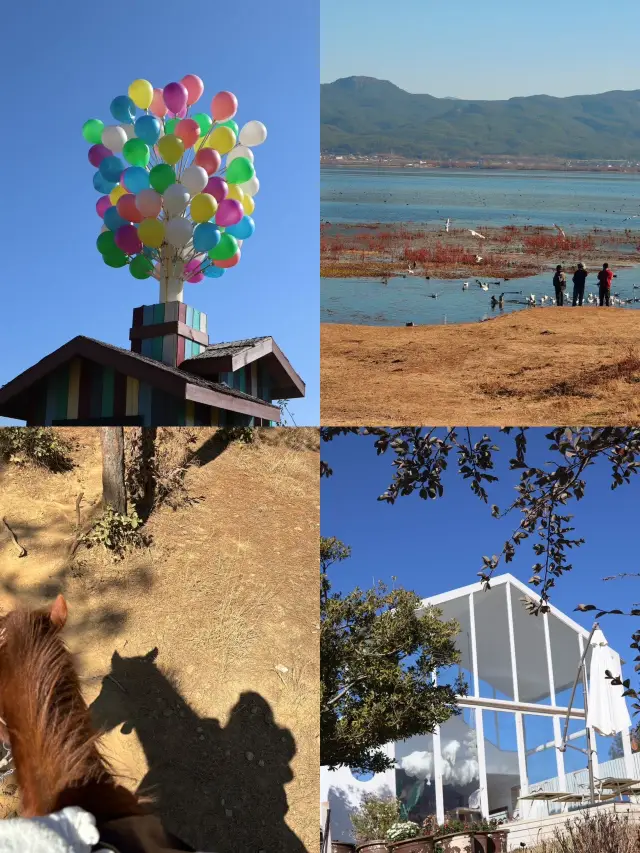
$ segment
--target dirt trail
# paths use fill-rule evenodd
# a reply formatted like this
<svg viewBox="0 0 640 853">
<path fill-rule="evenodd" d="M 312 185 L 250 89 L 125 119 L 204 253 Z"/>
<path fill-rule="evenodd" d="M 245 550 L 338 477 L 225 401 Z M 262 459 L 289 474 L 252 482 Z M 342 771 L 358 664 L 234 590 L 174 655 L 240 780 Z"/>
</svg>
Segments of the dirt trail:
<svg viewBox="0 0 640 853">
<path fill-rule="evenodd" d="M 319 510 L 317 430 L 267 431 L 256 445 L 231 444 L 220 454 L 211 430 L 199 430 L 193 447 L 199 464 L 189 468 L 186 480 L 187 493 L 202 500 L 174 511 L 165 506 L 153 514 L 145 527 L 152 544 L 114 564 L 101 549 L 80 548 L 72 562 L 67 553 L 76 531 L 76 496 L 83 491 L 82 518 L 87 518 L 101 494 L 101 462 L 98 431 L 73 430 L 75 468 L 65 475 L 8 465 L 0 470 L 0 509 L 29 555 L 21 559 L 6 530 L 0 532 L 0 606 L 11 606 L 15 600 L 39 605 L 63 591 L 71 609 L 66 641 L 77 655 L 82 679 L 96 722 L 107 730 L 104 743 L 126 784 L 153 796 L 169 828 L 198 848 L 230 853 L 239 849 L 300 852 L 317 848 L 318 744 L 318 534 Z M 10 794 L 0 803 L 5 814 L 16 807 Z"/>
<path fill-rule="evenodd" d="M 443 326 L 383 327 L 323 324 L 321 330 L 322 425 L 444 425 L 458 423 L 469 425 L 545 425 L 563 423 L 588 423 L 594 425 L 634 424 L 640 422 L 640 318 L 637 312 L 618 308 L 536 308 L 509 314 L 484 323 Z"/>
</svg>

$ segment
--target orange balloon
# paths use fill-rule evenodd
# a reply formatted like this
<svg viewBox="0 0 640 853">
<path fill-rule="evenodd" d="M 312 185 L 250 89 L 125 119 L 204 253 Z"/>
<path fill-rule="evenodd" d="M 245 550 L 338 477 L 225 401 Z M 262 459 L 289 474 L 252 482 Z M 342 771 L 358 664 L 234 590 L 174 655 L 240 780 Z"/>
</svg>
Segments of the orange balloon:
<svg viewBox="0 0 640 853">
<path fill-rule="evenodd" d="M 185 148 L 189 148 L 193 146 L 197 140 L 200 134 L 200 128 L 198 124 L 194 119 L 188 118 L 184 118 L 179 121 L 174 130 L 175 135 L 183 141 Z"/>
<path fill-rule="evenodd" d="M 137 223 L 141 222 L 144 218 L 137 208 L 135 201 L 135 194 L 127 193 L 119 198 L 116 205 L 117 211 L 122 218 L 130 222 Z"/>
<path fill-rule="evenodd" d="M 221 166 L 221 156 L 216 150 L 208 148 L 202 148 L 196 152 L 195 163 L 205 169 L 210 176 L 215 174 Z"/>
<path fill-rule="evenodd" d="M 164 117 L 168 111 L 164 101 L 163 90 L 158 88 L 154 88 L 152 101 L 149 109 L 151 113 L 160 118 Z"/>
<path fill-rule="evenodd" d="M 197 102 L 202 95 L 204 90 L 204 83 L 197 75 L 189 74 L 182 78 L 181 82 L 186 88 L 188 93 L 187 100 L 187 105 L 191 105 Z"/>
<path fill-rule="evenodd" d="M 213 97 L 211 105 L 211 113 L 214 120 L 220 122 L 233 118 L 237 111 L 238 105 L 237 99 L 234 94 L 228 91 L 221 91 Z"/>
<path fill-rule="evenodd" d="M 217 267 L 225 269 L 234 267 L 238 264 L 240 260 L 241 254 L 240 249 L 235 255 L 230 258 L 222 260 L 214 260 L 213 264 Z"/>
</svg>

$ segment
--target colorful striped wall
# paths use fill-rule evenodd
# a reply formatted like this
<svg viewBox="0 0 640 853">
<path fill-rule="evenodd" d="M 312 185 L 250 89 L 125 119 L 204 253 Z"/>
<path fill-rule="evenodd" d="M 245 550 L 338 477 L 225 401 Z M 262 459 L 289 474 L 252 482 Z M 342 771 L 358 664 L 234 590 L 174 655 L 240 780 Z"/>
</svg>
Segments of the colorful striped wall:
<svg viewBox="0 0 640 853">
<path fill-rule="evenodd" d="M 272 401 L 270 386 L 270 379 L 267 370 L 260 360 L 251 363 L 233 372 L 220 373 L 218 381 L 226 383 L 230 387 L 239 390 L 268 402 Z"/>
<path fill-rule="evenodd" d="M 137 307 L 133 312 L 133 327 L 151 326 L 171 322 L 180 322 L 197 331 L 207 334 L 207 314 L 177 301 Z M 204 351 L 205 346 L 175 333 L 169 335 L 132 340 L 132 350 L 153 359 L 172 366 L 177 366 L 184 360 L 195 356 Z"/>
</svg>

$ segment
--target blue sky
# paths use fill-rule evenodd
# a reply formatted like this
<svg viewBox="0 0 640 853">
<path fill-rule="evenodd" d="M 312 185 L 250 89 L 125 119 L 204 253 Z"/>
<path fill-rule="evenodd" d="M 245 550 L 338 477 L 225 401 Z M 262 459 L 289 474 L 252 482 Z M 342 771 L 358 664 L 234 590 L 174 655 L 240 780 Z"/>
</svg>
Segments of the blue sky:
<svg viewBox="0 0 640 853">
<path fill-rule="evenodd" d="M 197 1 L 181 6 L 161 0 L 153 5 L 116 0 L 106 5 L 64 0 L 51 4 L 10 3 L 3 14 L 3 77 L 12 91 L 5 109 L 6 129 L 0 142 L 3 168 L 2 240 L 5 250 L 3 273 L 3 332 L 0 348 L 0 385 L 79 333 L 127 347 L 133 307 L 158 301 L 157 283 L 135 280 L 127 270 L 105 267 L 95 245 L 101 222 L 94 208 L 99 195 L 94 189 L 82 124 L 92 116 L 110 123 L 109 103 L 116 95 L 125 94 L 131 81 L 142 76 L 160 88 L 190 72 L 202 77 L 206 89 L 198 105 L 208 112 L 213 94 L 230 89 L 239 99 L 238 123 L 259 119 L 266 124 L 270 137 L 254 153 L 261 188 L 256 198 L 256 233 L 246 245 L 240 265 L 219 279 L 185 287 L 185 301 L 208 314 L 211 339 L 224 340 L 271 334 L 307 383 L 307 398 L 290 406 L 298 425 L 316 425 L 319 421 L 318 155 L 318 5 L 294 0 L 245 0 L 239 5 L 219 5 Z"/>
<path fill-rule="evenodd" d="M 321 82 L 353 75 L 366 75 L 389 80 L 409 92 L 474 99 L 497 99 L 536 94 L 561 96 L 640 88 L 640 69 L 637 62 L 637 34 L 640 23 L 640 5 L 634 0 L 623 0 L 607 5 L 595 0 L 537 0 L 536 4 L 498 0 L 461 0 L 455 4 L 430 0 L 407 0 L 391 8 L 386 0 L 321 0 Z"/>
</svg>

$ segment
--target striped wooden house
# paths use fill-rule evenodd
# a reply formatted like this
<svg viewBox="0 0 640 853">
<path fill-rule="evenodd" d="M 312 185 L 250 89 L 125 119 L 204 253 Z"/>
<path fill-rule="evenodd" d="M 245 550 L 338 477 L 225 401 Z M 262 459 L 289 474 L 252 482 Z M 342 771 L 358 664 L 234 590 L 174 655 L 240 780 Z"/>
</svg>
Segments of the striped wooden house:
<svg viewBox="0 0 640 853">
<path fill-rule="evenodd" d="M 135 308 L 130 333 L 131 351 L 79 335 L 51 353 L 0 388 L 0 416 L 22 420 L 30 426 L 142 425 L 147 426 L 273 425 L 279 422 L 280 410 L 272 401 L 304 397 L 305 386 L 273 339 L 268 336 L 224 343 L 209 344 L 206 314 L 181 302 L 169 302 Z"/>
</svg>

